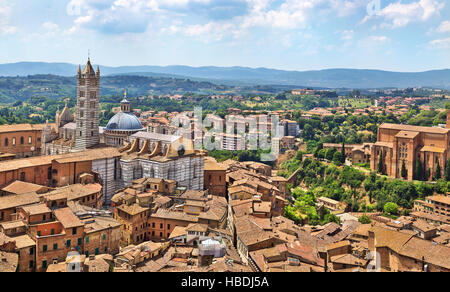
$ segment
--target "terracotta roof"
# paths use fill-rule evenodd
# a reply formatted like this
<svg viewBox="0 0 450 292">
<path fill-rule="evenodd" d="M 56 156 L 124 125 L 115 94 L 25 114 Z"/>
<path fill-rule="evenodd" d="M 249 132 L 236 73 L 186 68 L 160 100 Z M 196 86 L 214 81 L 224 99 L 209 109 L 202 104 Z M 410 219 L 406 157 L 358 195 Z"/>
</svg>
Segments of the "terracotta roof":
<svg viewBox="0 0 450 292">
<path fill-rule="evenodd" d="M 89 184 L 85 185 L 79 184 L 70 185 L 68 186 L 59 188 L 47 193 L 41 195 L 44 199 L 50 200 L 67 199 L 68 201 L 75 200 L 79 198 L 99 193 L 102 189 L 102 185 L 95 183 L 97 184 Z"/>
<path fill-rule="evenodd" d="M 438 195 L 436 196 L 432 196 L 425 198 L 428 200 L 430 200 L 445 204 L 450 205 L 450 196 Z"/>
<path fill-rule="evenodd" d="M 205 233 L 208 229 L 208 225 L 204 224 L 190 224 L 186 227 L 186 231 L 200 232 L 204 232 Z"/>
<path fill-rule="evenodd" d="M 39 203 L 39 196 L 35 193 L 26 193 L 28 194 L 16 195 L 12 195 L 8 196 L 0 197 L 0 210 L 5 209 L 14 208 L 22 206 L 31 205 L 29 204 Z"/>
<path fill-rule="evenodd" d="M 430 241 L 421 239 L 416 237 L 414 237 L 404 244 L 399 252 L 399 254 L 421 261 L 423 259 L 428 263 L 441 267 L 448 269 L 450 269 L 450 247 L 445 246 L 434 243 Z"/>
<path fill-rule="evenodd" d="M 31 247 L 36 245 L 35 241 L 28 235 L 24 234 L 26 235 L 24 235 L 13 237 L 13 239 L 16 243 L 16 247 L 19 249 L 21 249 Z"/>
<path fill-rule="evenodd" d="M 395 136 L 395 137 L 400 138 L 413 139 L 417 137 L 420 133 L 419 132 L 411 131 L 399 131 Z"/>
<path fill-rule="evenodd" d="M 423 147 L 422 147 L 420 151 L 423 152 L 442 153 L 443 153 L 447 150 L 445 148 L 429 146 L 425 146 Z"/>
<path fill-rule="evenodd" d="M 205 160 L 204 165 L 204 170 L 207 171 L 226 171 L 226 168 L 220 164 L 214 161 L 209 160 Z"/>
<path fill-rule="evenodd" d="M 14 182 L 3 188 L 2 191 L 7 192 L 13 194 L 23 194 L 31 192 L 35 192 L 38 193 L 41 191 L 49 189 L 47 187 L 31 183 L 20 181 L 18 180 Z"/>
<path fill-rule="evenodd" d="M 328 251 L 331 250 L 347 246 L 350 246 L 351 245 L 350 241 L 346 240 L 342 241 L 341 241 L 334 243 L 333 243 L 327 246 L 327 249 Z"/>
<path fill-rule="evenodd" d="M 42 131 L 42 130 L 45 125 L 46 124 L 13 124 L 11 125 L 0 125 L 0 133 L 16 132 L 31 131 Z"/>
<path fill-rule="evenodd" d="M 34 167 L 42 165 L 47 165 L 51 164 L 54 159 L 60 163 L 75 162 L 83 161 L 96 160 L 107 158 L 116 157 L 121 155 L 119 151 L 115 148 L 97 148 L 99 149 L 86 150 L 86 151 L 70 153 L 62 154 L 58 155 L 40 156 L 33 157 L 0 162 L 0 172 L 15 170 L 23 168 Z"/>
<path fill-rule="evenodd" d="M 165 209 L 159 208 L 156 213 L 152 214 L 151 217 L 156 218 L 160 218 L 177 220 L 191 222 L 198 222 L 198 220 L 197 216 L 189 215 L 182 212 L 167 210 L 169 209 Z"/>
<path fill-rule="evenodd" d="M 18 254 L 14 253 L 9 253 L 1 251 L 0 252 L 0 272 L 16 272 L 16 271 L 18 267 Z"/>
<path fill-rule="evenodd" d="M 414 221 L 412 224 L 413 227 L 425 232 L 432 231 L 432 230 L 436 230 L 438 229 L 434 226 L 430 224 L 423 220 L 416 220 L 418 221 Z"/>
<path fill-rule="evenodd" d="M 90 233 L 98 232 L 104 230 L 106 230 L 112 228 L 117 228 L 121 226 L 122 224 L 115 220 L 114 218 L 106 216 L 96 216 L 80 220 L 84 223 L 84 231 L 89 234 Z"/>
<path fill-rule="evenodd" d="M 175 226 L 175 227 L 172 231 L 169 237 L 169 239 L 172 239 L 177 237 L 186 235 L 186 227 L 179 226 Z"/>
<path fill-rule="evenodd" d="M 430 127 L 414 126 L 410 125 L 396 124 L 385 123 L 379 126 L 380 129 L 389 129 L 403 131 L 411 131 L 422 132 L 440 134 L 444 134 L 449 133 L 450 129 L 447 129 L 435 127 Z"/>
<path fill-rule="evenodd" d="M 38 204 L 26 206 L 21 207 L 21 209 L 25 211 L 28 215 L 32 216 L 33 215 L 38 215 L 42 214 L 51 213 L 51 211 L 47 206 L 47 205 L 43 203 L 39 203 L 41 204 Z"/>
<path fill-rule="evenodd" d="M 344 255 L 339 255 L 331 257 L 331 262 L 336 263 L 343 264 L 347 265 L 360 266 L 364 267 L 367 263 L 367 260 L 365 260 L 358 258 L 351 254 L 342 254 Z"/>
<path fill-rule="evenodd" d="M 125 204 L 119 206 L 118 209 L 128 214 L 133 216 L 144 212 L 150 209 L 146 208 L 144 208 L 140 206 L 141 205 L 135 203 L 130 206 L 129 206 Z"/>
<path fill-rule="evenodd" d="M 64 228 L 70 228 L 83 226 L 85 224 L 69 209 L 71 208 L 61 208 L 63 209 L 58 209 L 54 211 L 54 214 L 57 220 L 62 224 Z"/>
<path fill-rule="evenodd" d="M 15 221 L 11 221 L 0 223 L 0 226 L 5 230 L 18 228 L 22 227 L 26 227 L 26 224 L 21 220 L 17 220 Z"/>
</svg>

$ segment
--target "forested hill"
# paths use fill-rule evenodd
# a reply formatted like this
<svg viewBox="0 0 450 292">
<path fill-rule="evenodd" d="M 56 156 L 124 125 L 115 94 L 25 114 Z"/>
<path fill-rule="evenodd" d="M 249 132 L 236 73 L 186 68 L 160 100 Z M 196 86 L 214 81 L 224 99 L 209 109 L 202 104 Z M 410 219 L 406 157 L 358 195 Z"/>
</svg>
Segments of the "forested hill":
<svg viewBox="0 0 450 292">
<path fill-rule="evenodd" d="M 133 96 L 157 94 L 193 92 L 198 93 L 213 93 L 217 91 L 225 91 L 233 88 L 232 87 L 201 81 L 195 81 L 188 79 L 182 79 L 162 77 L 140 76 L 116 75 L 118 76 L 104 76 L 101 80 L 101 96 L 121 95 L 125 89 Z M 76 77 L 67 77 L 51 75 L 33 75 L 25 77 L 0 77 L 0 103 L 8 103 L 18 101 L 25 101 L 32 97 L 46 97 L 52 99 L 59 99 L 66 96 L 76 97 Z"/>
</svg>

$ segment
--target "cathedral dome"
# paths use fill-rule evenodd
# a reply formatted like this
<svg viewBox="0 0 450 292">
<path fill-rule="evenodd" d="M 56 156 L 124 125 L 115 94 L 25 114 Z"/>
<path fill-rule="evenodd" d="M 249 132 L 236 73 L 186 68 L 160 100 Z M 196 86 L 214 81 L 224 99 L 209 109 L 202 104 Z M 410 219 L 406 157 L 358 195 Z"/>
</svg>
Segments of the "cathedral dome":
<svg viewBox="0 0 450 292">
<path fill-rule="evenodd" d="M 105 130 L 110 130 L 115 131 L 113 130 L 124 131 L 139 131 L 144 129 L 141 123 L 137 117 L 133 114 L 124 112 L 120 112 L 111 118 L 106 127 Z"/>
</svg>

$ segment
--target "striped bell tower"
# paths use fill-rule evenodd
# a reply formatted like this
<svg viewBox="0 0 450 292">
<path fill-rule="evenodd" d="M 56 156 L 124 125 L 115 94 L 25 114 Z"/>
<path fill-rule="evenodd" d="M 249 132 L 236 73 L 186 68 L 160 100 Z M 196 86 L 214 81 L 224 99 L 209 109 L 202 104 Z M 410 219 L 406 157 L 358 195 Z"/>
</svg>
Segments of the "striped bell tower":
<svg viewBox="0 0 450 292">
<path fill-rule="evenodd" d="M 75 150 L 80 151 L 90 148 L 99 144 L 100 140 L 99 135 L 99 108 L 100 86 L 100 71 L 98 66 L 96 73 L 92 66 L 89 57 L 87 63 L 83 71 L 81 71 L 81 67 L 79 66 L 77 77 L 77 102 L 76 127 Z"/>
</svg>

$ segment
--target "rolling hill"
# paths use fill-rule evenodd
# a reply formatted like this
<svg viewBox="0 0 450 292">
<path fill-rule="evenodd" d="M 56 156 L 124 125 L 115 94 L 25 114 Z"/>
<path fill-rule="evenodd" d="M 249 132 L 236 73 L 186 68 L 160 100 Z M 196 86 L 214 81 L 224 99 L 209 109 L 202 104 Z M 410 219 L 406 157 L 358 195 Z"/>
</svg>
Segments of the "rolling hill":
<svg viewBox="0 0 450 292">
<path fill-rule="evenodd" d="M 206 67 L 170 66 L 163 67 L 159 66 L 130 66 L 116 67 L 100 66 L 103 76 L 114 75 L 136 75 L 156 77 L 179 78 L 183 79 L 190 78 L 197 81 L 203 81 L 229 85 L 283 85 L 328 88 L 353 88 L 357 89 L 372 88 L 396 88 L 419 87 L 450 88 L 450 69 L 410 73 L 375 70 L 345 69 L 330 69 L 314 71 L 290 71 L 262 68 L 234 67 L 216 67 L 212 66 Z M 64 76 L 73 76 L 77 71 L 78 65 L 63 63 L 21 62 L 20 63 L 0 64 L 0 76 L 24 76 L 40 74 L 48 74 Z"/>
</svg>

